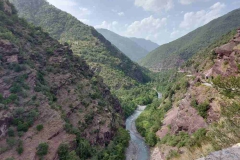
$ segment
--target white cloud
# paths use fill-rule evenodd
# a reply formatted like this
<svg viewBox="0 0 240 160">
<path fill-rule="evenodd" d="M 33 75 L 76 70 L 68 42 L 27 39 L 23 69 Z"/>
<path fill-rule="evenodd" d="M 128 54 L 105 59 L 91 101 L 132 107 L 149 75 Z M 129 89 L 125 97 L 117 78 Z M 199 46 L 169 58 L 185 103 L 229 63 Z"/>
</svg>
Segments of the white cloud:
<svg viewBox="0 0 240 160">
<path fill-rule="evenodd" d="M 188 32 L 185 30 L 176 30 L 174 27 L 173 30 L 170 34 L 170 38 L 172 39 L 176 39 L 186 34 Z"/>
<path fill-rule="evenodd" d="M 82 17 L 85 17 L 91 15 L 92 12 L 88 9 L 87 8 L 79 7 L 79 12 L 77 14 L 78 18 L 79 16 L 81 20 Z"/>
<path fill-rule="evenodd" d="M 187 5 L 197 1 L 199 0 L 179 0 L 180 3 L 184 5 Z"/>
<path fill-rule="evenodd" d="M 174 6 L 173 0 L 135 0 L 135 5 L 139 7 L 142 7 L 144 10 L 149 11 L 158 12 L 162 12 L 163 10 L 167 11 L 173 8 Z"/>
<path fill-rule="evenodd" d="M 117 23 L 119 22 L 115 21 L 108 23 L 107 21 L 103 21 L 101 24 L 93 26 L 96 28 L 104 28 L 110 30 L 115 30 L 117 25 L 119 24 Z"/>
<path fill-rule="evenodd" d="M 50 3 L 56 7 L 64 11 L 65 11 L 74 16 L 82 22 L 85 23 L 89 24 L 90 20 L 88 19 L 89 17 L 87 16 L 91 15 L 91 11 L 87 8 L 81 7 L 79 7 L 79 4 L 74 0 L 46 0 Z"/>
<path fill-rule="evenodd" d="M 79 19 L 80 21 L 86 24 L 89 24 L 90 22 L 90 20 L 88 19 Z"/>
<path fill-rule="evenodd" d="M 179 0 L 179 2 L 183 5 L 187 5 L 191 4 L 195 2 L 206 2 L 211 0 Z"/>
<path fill-rule="evenodd" d="M 118 15 L 120 16 L 124 16 L 126 14 L 123 12 L 119 12 Z"/>
<path fill-rule="evenodd" d="M 115 13 L 117 13 L 117 10 L 113 9 L 111 11 Z"/>
<path fill-rule="evenodd" d="M 81 17 L 83 17 L 87 16 L 91 14 L 91 11 L 89 9 L 80 7 L 79 8 L 80 11 L 78 15 Z"/>
<path fill-rule="evenodd" d="M 179 30 L 175 30 L 170 34 L 171 38 L 173 38 L 177 35 L 179 34 Z"/>
<path fill-rule="evenodd" d="M 65 6 L 66 7 L 72 7 L 77 5 L 77 3 L 73 0 L 60 0 L 62 1 L 56 0 L 47 0 L 48 2 L 57 7 Z"/>
<path fill-rule="evenodd" d="M 131 24 L 127 26 L 127 30 L 124 34 L 125 36 L 132 37 L 136 37 L 149 39 L 157 41 L 160 35 L 161 29 L 164 29 L 167 24 L 167 18 L 163 18 L 161 19 L 155 18 L 152 16 L 150 16 L 150 17 L 142 19 L 141 21 L 136 21 Z"/>
<path fill-rule="evenodd" d="M 208 11 L 204 10 L 199 11 L 195 12 L 189 12 L 185 13 L 184 18 L 184 20 L 180 23 L 180 27 L 182 28 L 189 29 L 193 28 L 194 29 L 205 24 L 206 24 L 212 20 L 218 18 L 220 16 L 221 16 L 222 9 L 225 8 L 225 4 L 223 3 L 218 2 L 211 6 Z"/>
</svg>

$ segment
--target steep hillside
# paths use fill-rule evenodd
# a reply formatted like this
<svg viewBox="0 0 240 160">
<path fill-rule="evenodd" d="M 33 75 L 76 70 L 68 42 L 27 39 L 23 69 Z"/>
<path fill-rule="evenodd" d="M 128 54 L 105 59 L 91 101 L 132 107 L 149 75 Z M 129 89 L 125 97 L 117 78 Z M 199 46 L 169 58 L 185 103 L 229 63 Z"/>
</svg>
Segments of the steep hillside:
<svg viewBox="0 0 240 160">
<path fill-rule="evenodd" d="M 164 93 L 161 101 L 155 100 L 139 118 L 136 123 L 138 131 L 145 137 L 148 144 L 155 147 L 152 153 L 151 159 L 162 159 L 191 160 L 206 156 L 211 152 L 232 146 L 240 142 L 239 132 L 240 124 L 239 122 L 240 110 L 240 28 L 238 32 L 234 31 L 230 32 L 208 47 L 195 54 L 178 72 L 168 73 L 160 73 L 159 83 L 158 89 Z M 167 83 L 171 84 L 165 88 Z M 155 138 L 158 137 L 159 141 Z"/>
<path fill-rule="evenodd" d="M 0 160 L 11 159 L 21 160 L 34 159 L 58 159 L 65 160 L 70 159 L 74 160 L 83 159 L 88 159 L 92 157 L 96 159 L 108 159 L 111 157 L 117 159 L 124 159 L 124 147 L 128 146 L 129 134 L 120 126 L 124 125 L 122 109 L 117 99 L 112 96 L 107 86 L 103 83 L 101 78 L 93 74 L 86 62 L 79 57 L 74 55 L 67 45 L 62 45 L 50 37 L 39 27 L 35 27 L 29 24 L 24 20 L 17 17 L 15 8 L 6 0 L 0 0 L 0 103 Z"/>
<path fill-rule="evenodd" d="M 78 55 L 87 61 L 87 62 L 95 72 L 102 76 L 105 83 L 113 89 L 118 89 L 122 87 L 128 88 L 140 82 L 140 83 L 145 82 L 147 78 L 138 65 L 134 63 L 108 41 L 92 27 L 86 25 L 82 23 L 74 17 L 69 14 L 58 9 L 48 3 L 44 0 L 11 0 L 14 4 L 19 12 L 19 15 L 27 19 L 27 21 L 31 22 L 37 26 L 40 26 L 46 31 L 53 37 L 63 43 L 68 41 L 75 55 Z"/>
<path fill-rule="evenodd" d="M 154 50 L 160 46 L 156 43 L 152 42 L 152 41 L 140 38 L 131 37 L 130 39 L 146 50 L 149 52 L 153 51 Z"/>
<path fill-rule="evenodd" d="M 100 33 L 108 40 L 114 45 L 121 51 L 131 59 L 134 61 L 137 61 L 144 57 L 148 54 L 148 51 L 143 48 L 136 43 L 130 39 L 126 37 L 121 36 L 113 32 L 106 29 L 98 29 L 96 30 Z"/>
<path fill-rule="evenodd" d="M 240 24 L 240 18 L 239 20 L 240 13 L 240 9 L 237 9 L 219 18 L 212 21 L 204 26 L 199 28 L 184 36 L 170 43 L 161 46 L 152 52 L 147 55 L 140 63 L 144 66 L 151 68 L 155 70 L 167 69 L 181 66 L 184 62 L 190 58 L 195 54 L 215 41 L 230 31 L 237 28 Z"/>
</svg>

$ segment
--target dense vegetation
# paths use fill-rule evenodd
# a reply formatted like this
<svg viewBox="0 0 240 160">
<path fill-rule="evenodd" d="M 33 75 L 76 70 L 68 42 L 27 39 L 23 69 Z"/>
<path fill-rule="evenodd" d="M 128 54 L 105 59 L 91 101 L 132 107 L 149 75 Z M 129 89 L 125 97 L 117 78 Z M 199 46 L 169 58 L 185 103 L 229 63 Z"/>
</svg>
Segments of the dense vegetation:
<svg viewBox="0 0 240 160">
<path fill-rule="evenodd" d="M 136 86 L 129 90 L 127 90 L 121 89 L 114 93 L 119 97 L 119 99 L 121 103 L 124 113 L 126 118 L 132 114 L 135 110 L 137 107 L 137 105 L 147 105 L 152 103 L 153 101 L 157 96 L 157 92 L 154 90 L 153 89 L 153 84 L 149 83 L 150 84 L 140 85 Z"/>
<path fill-rule="evenodd" d="M 115 137 L 105 149 L 100 148 L 95 146 L 91 146 L 88 141 L 78 136 L 77 141 L 77 146 L 75 150 L 72 150 L 69 146 L 69 144 L 64 144 L 64 143 L 59 146 L 58 151 L 59 159 L 62 160 L 80 160 L 79 157 L 84 160 L 90 159 L 103 160 L 116 160 L 125 159 L 125 149 L 128 145 L 130 138 L 129 133 L 125 130 L 123 128 L 119 128 Z"/>
<path fill-rule="evenodd" d="M 136 43 L 130 39 L 126 37 L 121 36 L 117 34 L 106 29 L 98 29 L 96 30 L 100 33 L 108 40 L 132 60 L 135 61 L 137 61 L 144 57 L 148 54 L 148 51 L 143 48 Z"/>
<path fill-rule="evenodd" d="M 172 42 L 163 45 L 158 48 L 146 56 L 140 63 L 144 66 L 152 68 L 171 68 L 180 66 L 183 63 L 180 61 L 186 61 L 202 49 L 203 49 L 230 31 L 240 26 L 240 22 L 239 17 L 240 13 L 240 9 L 237 9 L 217 19 L 216 19 L 202 27 L 201 27 L 182 37 Z"/>
</svg>

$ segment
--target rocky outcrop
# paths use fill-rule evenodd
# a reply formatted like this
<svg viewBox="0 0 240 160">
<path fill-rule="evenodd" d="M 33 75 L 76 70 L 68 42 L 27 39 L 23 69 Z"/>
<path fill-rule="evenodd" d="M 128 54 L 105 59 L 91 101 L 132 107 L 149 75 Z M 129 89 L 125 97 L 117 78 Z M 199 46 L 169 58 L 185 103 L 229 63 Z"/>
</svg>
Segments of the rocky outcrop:
<svg viewBox="0 0 240 160">
<path fill-rule="evenodd" d="M 230 42 L 215 49 L 215 53 L 216 53 L 218 58 L 215 62 L 215 63 L 211 69 L 211 74 L 208 74 L 209 78 L 211 76 L 216 76 L 220 75 L 225 76 L 233 76 L 237 74 L 238 72 L 238 66 L 240 62 L 239 56 L 240 54 L 240 46 L 239 48 L 240 42 L 240 28 L 239 30 L 238 28 L 237 33 L 234 37 Z"/>
<path fill-rule="evenodd" d="M 179 107 L 175 107 L 169 111 L 166 115 L 164 120 L 163 121 L 163 125 L 161 129 L 156 133 L 159 138 L 161 139 L 169 133 L 173 135 L 173 134 L 177 134 L 182 131 L 186 132 L 190 134 L 191 134 L 197 131 L 198 129 L 207 127 L 207 124 L 203 118 L 198 114 L 197 110 L 190 105 L 189 96 L 188 96 L 184 99 L 182 99 L 179 105 Z"/>
<path fill-rule="evenodd" d="M 231 42 L 229 43 L 217 48 L 215 51 L 216 55 L 217 53 L 219 58 L 223 58 L 223 56 L 225 56 L 229 57 L 233 50 L 233 48 L 237 45 L 233 42 Z"/>
<path fill-rule="evenodd" d="M 236 144 L 238 145 L 235 145 L 232 147 L 225 149 L 224 149 L 220 151 L 214 152 L 208 155 L 207 157 L 198 159 L 199 160 L 239 160 L 240 158 L 240 144 Z"/>
</svg>

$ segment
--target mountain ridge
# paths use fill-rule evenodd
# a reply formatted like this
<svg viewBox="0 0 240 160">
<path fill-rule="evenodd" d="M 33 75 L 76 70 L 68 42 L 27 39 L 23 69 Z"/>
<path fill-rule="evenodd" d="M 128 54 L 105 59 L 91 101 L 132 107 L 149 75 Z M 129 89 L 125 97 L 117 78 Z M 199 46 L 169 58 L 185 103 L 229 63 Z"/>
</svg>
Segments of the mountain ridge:
<svg viewBox="0 0 240 160">
<path fill-rule="evenodd" d="M 160 46 L 156 43 L 150 40 L 142 39 L 144 38 L 129 37 L 129 38 L 135 42 L 140 46 L 145 49 L 149 52 L 153 51 L 154 50 Z"/>
<path fill-rule="evenodd" d="M 133 41 L 129 38 L 122 36 L 119 35 L 109 30 L 100 28 L 96 30 L 100 33 L 114 45 L 126 55 L 131 59 L 134 61 L 138 61 L 139 60 L 145 56 L 147 55 L 148 51 L 146 50 L 138 44 Z"/>
<path fill-rule="evenodd" d="M 203 26 L 172 42 L 163 45 L 158 48 L 150 53 L 144 58 L 139 63 L 144 66 L 152 69 L 158 71 L 163 69 L 167 69 L 179 67 L 196 53 L 216 40 L 228 32 L 232 30 L 237 28 L 240 24 L 240 22 L 238 18 L 240 14 L 240 9 L 235 9 L 237 10 L 232 11 L 225 15 L 214 20 Z"/>
</svg>

